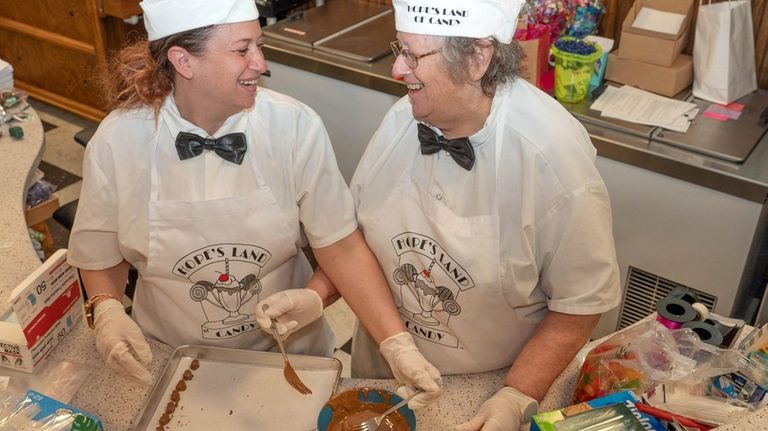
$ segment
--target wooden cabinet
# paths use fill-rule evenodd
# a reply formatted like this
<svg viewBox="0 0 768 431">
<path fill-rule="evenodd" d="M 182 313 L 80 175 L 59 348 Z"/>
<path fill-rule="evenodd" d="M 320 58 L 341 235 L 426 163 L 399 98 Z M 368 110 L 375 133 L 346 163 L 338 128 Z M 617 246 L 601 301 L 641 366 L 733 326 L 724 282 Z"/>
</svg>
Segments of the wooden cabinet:
<svg viewBox="0 0 768 431">
<path fill-rule="evenodd" d="M 118 49 L 127 40 L 144 33 L 143 24 L 130 26 L 121 20 L 140 11 L 137 0 L 15 0 L 5 0 L 0 11 L 0 57 L 12 64 L 16 87 L 41 100 L 98 122 L 107 114 L 107 105 L 99 84 L 100 74 L 110 53 Z"/>
</svg>

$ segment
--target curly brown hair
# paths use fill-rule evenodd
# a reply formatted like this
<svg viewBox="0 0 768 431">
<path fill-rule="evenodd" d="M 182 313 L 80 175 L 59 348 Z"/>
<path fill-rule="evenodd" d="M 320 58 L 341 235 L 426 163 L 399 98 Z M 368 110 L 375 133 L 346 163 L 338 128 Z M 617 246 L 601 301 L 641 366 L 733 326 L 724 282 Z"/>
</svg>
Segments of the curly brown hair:
<svg viewBox="0 0 768 431">
<path fill-rule="evenodd" d="M 168 59 L 168 51 L 171 47 L 176 46 L 183 48 L 193 55 L 202 55 L 213 33 L 214 26 L 207 26 L 179 33 L 154 41 L 141 40 L 124 48 L 109 60 L 104 84 L 111 109 L 124 108 L 136 108 L 150 105 L 153 109 L 156 118 L 165 98 L 173 89 L 175 74 L 174 67 Z"/>
</svg>

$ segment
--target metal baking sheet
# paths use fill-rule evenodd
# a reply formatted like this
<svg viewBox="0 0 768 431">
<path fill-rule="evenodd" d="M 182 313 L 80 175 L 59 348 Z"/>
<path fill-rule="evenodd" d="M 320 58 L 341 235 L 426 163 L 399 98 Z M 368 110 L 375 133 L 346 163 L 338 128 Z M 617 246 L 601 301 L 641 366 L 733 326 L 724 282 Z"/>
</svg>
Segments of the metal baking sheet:
<svg viewBox="0 0 768 431">
<path fill-rule="evenodd" d="M 317 417 L 324 404 L 334 393 L 340 377 L 342 365 L 337 359 L 311 356 L 289 355 L 290 362 L 302 380 L 312 391 L 312 395 L 302 395 L 286 383 L 283 374 L 283 356 L 278 353 L 242 350 L 200 346 L 181 346 L 175 350 L 162 374 L 156 383 L 137 421 L 136 431 L 155 430 L 176 385 L 193 360 L 197 359 L 200 365 L 184 391 L 170 422 L 166 426 L 166 430 L 204 431 L 215 430 L 240 431 L 274 430 L 289 431 L 309 431 L 315 429 Z"/>
<path fill-rule="evenodd" d="M 309 47 L 320 41 L 383 13 L 387 11 L 388 7 L 354 0 L 330 0 L 322 6 L 307 10 L 263 28 L 263 35 Z"/>
<path fill-rule="evenodd" d="M 395 39 L 395 24 L 394 13 L 391 9 L 355 27 L 329 38 L 316 42 L 315 47 L 319 50 L 360 61 L 371 62 L 387 55 L 391 52 L 390 42 Z"/>
</svg>

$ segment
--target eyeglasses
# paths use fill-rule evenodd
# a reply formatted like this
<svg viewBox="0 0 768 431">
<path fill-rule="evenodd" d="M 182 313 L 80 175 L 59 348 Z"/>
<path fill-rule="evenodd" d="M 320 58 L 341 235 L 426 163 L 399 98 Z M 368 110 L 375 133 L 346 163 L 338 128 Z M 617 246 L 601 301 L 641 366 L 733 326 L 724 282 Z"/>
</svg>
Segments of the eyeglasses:
<svg viewBox="0 0 768 431">
<path fill-rule="evenodd" d="M 403 56 L 405 63 L 409 68 L 413 69 L 417 68 L 419 59 L 441 52 L 441 47 L 426 53 L 418 55 L 413 53 L 407 49 L 403 49 L 401 42 L 398 40 L 390 42 L 390 44 L 392 51 L 396 58 L 401 55 Z"/>
</svg>

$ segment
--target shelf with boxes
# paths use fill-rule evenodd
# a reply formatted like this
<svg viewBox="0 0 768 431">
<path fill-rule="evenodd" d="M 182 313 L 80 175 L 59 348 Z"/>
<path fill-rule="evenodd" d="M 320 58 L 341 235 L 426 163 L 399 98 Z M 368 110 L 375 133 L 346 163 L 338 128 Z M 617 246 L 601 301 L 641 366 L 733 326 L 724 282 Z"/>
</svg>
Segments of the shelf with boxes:
<svg viewBox="0 0 768 431">
<path fill-rule="evenodd" d="M 623 22 L 618 50 L 609 55 L 606 74 L 608 80 L 630 85 L 666 96 L 672 97 L 690 85 L 693 78 L 693 66 L 692 57 L 682 53 L 688 42 L 693 12 L 694 0 L 636 0 Z"/>
</svg>

